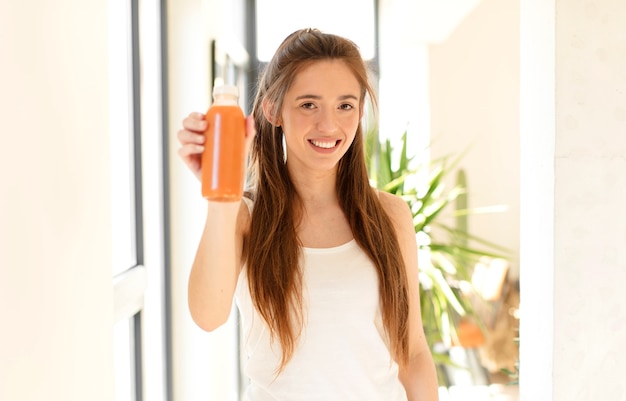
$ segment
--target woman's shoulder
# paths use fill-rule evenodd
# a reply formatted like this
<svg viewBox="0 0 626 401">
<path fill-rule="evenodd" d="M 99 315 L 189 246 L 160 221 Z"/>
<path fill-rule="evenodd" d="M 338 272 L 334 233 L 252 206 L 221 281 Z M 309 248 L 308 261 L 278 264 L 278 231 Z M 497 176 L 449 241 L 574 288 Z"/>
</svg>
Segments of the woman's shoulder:
<svg viewBox="0 0 626 401">
<path fill-rule="evenodd" d="M 413 217 L 410 208 L 406 201 L 397 195 L 378 190 L 378 197 L 383 208 L 396 227 L 399 232 L 414 232 Z"/>
<path fill-rule="evenodd" d="M 399 196 L 380 190 L 376 190 L 381 204 L 385 210 L 385 212 L 391 216 L 394 215 L 405 215 L 408 209 L 408 204 Z"/>
</svg>

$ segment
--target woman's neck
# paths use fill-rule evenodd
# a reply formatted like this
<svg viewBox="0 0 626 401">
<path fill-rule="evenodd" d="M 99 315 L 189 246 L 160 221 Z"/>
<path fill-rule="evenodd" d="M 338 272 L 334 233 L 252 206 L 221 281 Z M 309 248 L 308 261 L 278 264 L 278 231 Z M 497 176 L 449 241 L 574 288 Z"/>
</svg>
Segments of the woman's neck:
<svg viewBox="0 0 626 401">
<path fill-rule="evenodd" d="M 290 173 L 292 181 L 300 198 L 303 203 L 303 206 L 307 209 L 311 206 L 317 207 L 334 203 L 338 203 L 336 188 L 336 171 L 329 171 L 327 172 L 318 172 L 293 174 L 291 171 Z"/>
<path fill-rule="evenodd" d="M 331 171 L 327 173 L 314 172 L 310 174 L 299 174 L 291 177 L 301 202 L 302 209 L 296 224 L 297 234 L 302 246 L 310 248 L 327 248 L 345 244 L 353 238 L 352 230 L 346 217 L 341 207 L 336 188 L 337 175 Z"/>
</svg>

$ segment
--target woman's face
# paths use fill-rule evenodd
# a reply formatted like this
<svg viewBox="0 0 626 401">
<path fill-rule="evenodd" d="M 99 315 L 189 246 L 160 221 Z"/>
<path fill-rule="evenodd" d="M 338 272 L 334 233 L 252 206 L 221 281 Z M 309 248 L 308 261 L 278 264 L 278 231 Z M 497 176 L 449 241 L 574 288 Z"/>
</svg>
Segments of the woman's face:
<svg viewBox="0 0 626 401">
<path fill-rule="evenodd" d="M 352 144 L 361 116 L 360 94 L 361 88 L 358 81 L 345 63 L 339 60 L 325 60 L 315 62 L 301 70 L 296 76 L 290 88 L 285 95 L 278 124 L 282 126 L 287 148 L 287 162 L 290 172 L 318 171 L 335 171 L 339 161 Z"/>
</svg>

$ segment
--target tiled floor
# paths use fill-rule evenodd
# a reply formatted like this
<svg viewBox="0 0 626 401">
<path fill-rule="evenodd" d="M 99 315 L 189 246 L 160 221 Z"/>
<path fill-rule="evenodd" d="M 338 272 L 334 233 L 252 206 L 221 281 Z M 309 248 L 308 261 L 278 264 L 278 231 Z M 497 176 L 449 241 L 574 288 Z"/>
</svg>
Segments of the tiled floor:
<svg viewBox="0 0 626 401">
<path fill-rule="evenodd" d="M 442 387 L 439 390 L 439 397 L 440 401 L 518 401 L 519 397 L 518 391 L 518 387 L 514 385 L 507 385 L 493 384 L 486 386 L 480 386 L 462 385 L 452 386 L 448 388 Z"/>
</svg>

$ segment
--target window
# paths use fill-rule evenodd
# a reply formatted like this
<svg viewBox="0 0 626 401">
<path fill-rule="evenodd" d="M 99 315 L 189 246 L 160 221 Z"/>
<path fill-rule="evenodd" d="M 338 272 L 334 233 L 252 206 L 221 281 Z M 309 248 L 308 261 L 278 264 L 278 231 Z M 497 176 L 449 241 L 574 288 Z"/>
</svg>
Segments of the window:
<svg viewBox="0 0 626 401">
<path fill-rule="evenodd" d="M 157 401 L 171 399 L 168 365 L 169 335 L 167 330 L 169 318 L 169 293 L 166 285 L 168 244 L 165 234 L 167 207 L 163 193 L 167 184 L 164 165 L 163 121 L 164 117 L 162 58 L 163 60 L 163 17 L 164 1 L 115 0 L 109 2 L 110 134 L 112 170 L 113 262 L 112 271 L 115 305 L 115 324 L 112 330 L 115 343 L 115 371 L 116 401 Z"/>
<path fill-rule="evenodd" d="M 259 62 L 268 62 L 284 38 L 291 33 L 302 28 L 317 28 L 325 32 L 335 34 L 349 38 L 359 46 L 364 59 L 371 60 L 377 58 L 376 39 L 376 0 L 352 0 L 348 1 L 320 0 L 311 5 L 303 12 L 301 2 L 289 2 L 282 0 L 256 0 L 256 43 Z M 280 9 L 280 13 L 275 11 Z"/>
</svg>

